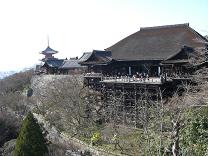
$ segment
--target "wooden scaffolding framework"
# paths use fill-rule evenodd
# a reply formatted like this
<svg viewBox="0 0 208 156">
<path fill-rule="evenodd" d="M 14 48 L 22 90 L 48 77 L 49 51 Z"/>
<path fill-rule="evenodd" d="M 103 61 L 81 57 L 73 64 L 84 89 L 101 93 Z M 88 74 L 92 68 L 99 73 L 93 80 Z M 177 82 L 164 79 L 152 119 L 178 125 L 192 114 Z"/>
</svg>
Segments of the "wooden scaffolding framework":
<svg viewBox="0 0 208 156">
<path fill-rule="evenodd" d="M 133 126 L 137 127 L 142 124 L 141 123 L 143 119 L 142 118 L 142 109 L 144 104 L 153 104 L 151 103 L 157 104 L 159 100 L 161 85 L 157 84 L 153 85 L 154 84 L 149 84 L 127 83 L 104 83 L 103 82 L 101 91 L 103 95 L 103 103 L 105 110 L 105 116 L 106 122 L 113 122 L 120 125 L 121 124 L 129 126 Z"/>
</svg>

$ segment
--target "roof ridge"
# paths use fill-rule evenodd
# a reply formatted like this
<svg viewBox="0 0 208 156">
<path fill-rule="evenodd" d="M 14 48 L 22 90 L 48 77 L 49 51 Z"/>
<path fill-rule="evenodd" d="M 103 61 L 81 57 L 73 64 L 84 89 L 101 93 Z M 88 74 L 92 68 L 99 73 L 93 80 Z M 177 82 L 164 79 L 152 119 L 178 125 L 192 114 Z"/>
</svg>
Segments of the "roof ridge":
<svg viewBox="0 0 208 156">
<path fill-rule="evenodd" d="M 93 52 L 83 52 L 83 54 L 88 54 Z"/>
<path fill-rule="evenodd" d="M 205 41 L 199 41 L 197 42 L 201 42 L 205 44 L 208 44 L 208 39 L 207 38 L 203 36 L 195 30 L 193 28 L 189 27 L 190 30 L 200 38 L 204 40 Z"/>
<path fill-rule="evenodd" d="M 168 25 L 157 26 L 149 27 L 142 27 L 141 26 L 140 31 L 143 30 L 151 30 L 158 29 L 167 28 L 180 27 L 189 27 L 189 23 L 182 23 L 184 24 L 180 24 Z"/>
</svg>

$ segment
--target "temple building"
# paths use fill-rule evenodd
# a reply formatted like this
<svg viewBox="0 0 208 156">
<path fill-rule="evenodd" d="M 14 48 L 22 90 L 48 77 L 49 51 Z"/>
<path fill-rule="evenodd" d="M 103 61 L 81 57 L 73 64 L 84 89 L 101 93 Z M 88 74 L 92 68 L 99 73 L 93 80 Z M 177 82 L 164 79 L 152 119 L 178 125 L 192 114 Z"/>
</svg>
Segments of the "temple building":
<svg viewBox="0 0 208 156">
<path fill-rule="evenodd" d="M 123 124 L 137 127 L 141 126 L 143 116 L 142 113 L 144 104 L 152 106 L 152 103 L 159 104 L 160 98 L 167 99 L 172 96 L 177 92 L 180 95 L 184 90 L 182 86 L 185 84 L 194 84 L 191 78 L 191 74 L 197 69 L 207 65 L 206 56 L 203 62 L 196 66 L 190 61 L 193 55 L 197 55 L 197 49 L 206 49 L 208 44 L 208 40 L 186 24 L 179 24 L 175 25 L 171 25 L 140 28 L 139 31 L 125 38 L 104 50 L 95 50 L 83 54 L 79 61 L 80 64 L 88 67 L 88 70 L 84 77 L 84 82 L 85 86 L 96 90 L 102 93 L 103 108 L 105 109 L 106 114 L 106 118 L 110 118 L 106 122 L 112 121 L 119 125 Z"/>
<path fill-rule="evenodd" d="M 151 77 L 159 77 L 163 73 L 170 77 L 178 76 L 183 77 L 189 75 L 193 70 L 189 68 L 189 59 L 192 53 L 194 53 L 196 48 L 202 47 L 206 47 L 208 42 L 206 38 L 201 35 L 189 26 L 189 24 L 179 24 L 175 25 L 170 25 L 151 27 L 146 27 L 142 28 L 137 32 L 125 38 L 108 48 L 102 51 L 95 50 L 91 52 L 85 53 L 83 55 L 80 59 L 80 64 L 83 65 L 88 66 L 88 73 L 100 73 L 105 76 L 131 76 L 138 74 L 143 74 L 147 75 Z"/>
</svg>

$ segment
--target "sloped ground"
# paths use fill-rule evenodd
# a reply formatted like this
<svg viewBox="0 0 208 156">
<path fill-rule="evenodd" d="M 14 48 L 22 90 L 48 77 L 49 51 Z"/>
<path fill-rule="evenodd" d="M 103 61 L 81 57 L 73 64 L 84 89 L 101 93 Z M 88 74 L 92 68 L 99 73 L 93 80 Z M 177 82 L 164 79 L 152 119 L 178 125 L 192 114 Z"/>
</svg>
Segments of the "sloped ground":
<svg viewBox="0 0 208 156">
<path fill-rule="evenodd" d="M 37 119 L 39 123 L 44 125 L 44 127 L 48 132 L 49 134 L 47 135 L 48 141 L 49 139 L 52 143 L 59 144 L 63 144 L 65 145 L 67 149 L 65 154 L 68 155 L 81 155 L 81 152 L 84 153 L 84 151 L 88 151 L 95 156 L 107 156 L 120 155 L 118 154 L 107 152 L 99 148 L 97 148 L 87 144 L 86 143 L 75 138 L 71 137 L 65 133 L 61 132 L 60 134 L 53 125 L 52 127 L 51 125 L 47 120 L 46 122 L 43 116 L 39 114 L 33 113 L 35 118 Z"/>
</svg>

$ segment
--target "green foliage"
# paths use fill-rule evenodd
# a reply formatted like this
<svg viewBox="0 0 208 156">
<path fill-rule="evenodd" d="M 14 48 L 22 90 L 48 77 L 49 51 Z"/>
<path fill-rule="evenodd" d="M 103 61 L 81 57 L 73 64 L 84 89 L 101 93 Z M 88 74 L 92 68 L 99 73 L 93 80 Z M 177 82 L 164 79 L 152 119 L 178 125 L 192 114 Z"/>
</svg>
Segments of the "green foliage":
<svg viewBox="0 0 208 156">
<path fill-rule="evenodd" d="M 183 149 L 185 152 L 186 150 L 188 155 L 196 155 L 200 156 L 208 154 L 208 107 L 203 107 L 199 109 L 192 109 L 188 112 L 185 123 L 185 127 L 182 132 L 182 138 L 183 136 L 182 143 Z"/>
<path fill-rule="evenodd" d="M 46 141 L 44 138 L 41 128 L 33 116 L 33 115 L 30 111 L 24 120 L 23 123 L 19 136 L 18 136 L 15 148 L 14 156 L 43 156 L 47 154 L 48 152 Z"/>
<path fill-rule="evenodd" d="M 93 135 L 91 139 L 92 145 L 100 144 L 102 140 L 101 135 L 101 133 L 97 131 L 98 132 L 93 133 Z"/>
</svg>

